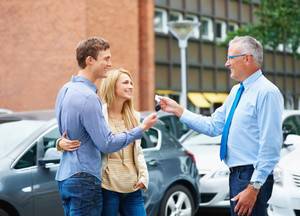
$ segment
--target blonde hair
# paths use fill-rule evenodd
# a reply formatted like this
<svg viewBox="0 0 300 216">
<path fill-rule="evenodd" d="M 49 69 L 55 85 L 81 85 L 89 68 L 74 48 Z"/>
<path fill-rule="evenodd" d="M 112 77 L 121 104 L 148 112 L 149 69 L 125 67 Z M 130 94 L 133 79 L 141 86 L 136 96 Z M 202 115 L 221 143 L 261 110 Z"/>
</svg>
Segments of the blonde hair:
<svg viewBox="0 0 300 216">
<path fill-rule="evenodd" d="M 132 77 L 130 73 L 130 72 L 122 68 L 117 68 L 119 69 L 113 69 L 108 72 L 107 78 L 103 79 L 100 85 L 100 90 L 99 92 L 100 96 L 104 101 L 107 105 L 108 110 L 111 105 L 116 99 L 116 84 L 121 74 L 125 74 L 129 76 L 132 81 Z M 135 113 L 137 112 L 135 112 L 132 99 L 129 99 L 124 102 L 122 109 L 122 117 L 125 123 L 126 128 L 129 129 L 136 127 L 138 125 L 139 121 Z"/>
</svg>

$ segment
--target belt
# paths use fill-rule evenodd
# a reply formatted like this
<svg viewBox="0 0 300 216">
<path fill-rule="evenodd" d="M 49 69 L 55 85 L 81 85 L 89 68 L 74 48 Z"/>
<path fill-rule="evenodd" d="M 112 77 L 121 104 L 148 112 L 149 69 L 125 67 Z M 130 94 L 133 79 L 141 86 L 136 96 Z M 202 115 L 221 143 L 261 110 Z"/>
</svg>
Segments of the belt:
<svg viewBox="0 0 300 216">
<path fill-rule="evenodd" d="M 79 172 L 75 174 L 71 177 L 89 177 L 94 176 L 86 172 Z"/>
<path fill-rule="evenodd" d="M 254 166 L 251 164 L 247 165 L 244 165 L 232 167 L 229 168 L 230 172 L 233 172 L 246 169 L 252 168 L 253 170 Z"/>
</svg>

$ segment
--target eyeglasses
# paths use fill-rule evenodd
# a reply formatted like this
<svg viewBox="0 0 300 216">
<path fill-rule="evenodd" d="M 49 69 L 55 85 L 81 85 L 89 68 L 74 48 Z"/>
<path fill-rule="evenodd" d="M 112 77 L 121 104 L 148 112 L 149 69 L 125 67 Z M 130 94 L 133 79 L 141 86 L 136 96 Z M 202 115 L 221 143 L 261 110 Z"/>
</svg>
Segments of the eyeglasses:
<svg viewBox="0 0 300 216">
<path fill-rule="evenodd" d="M 239 54 L 237 55 L 228 55 L 227 58 L 229 60 L 239 57 L 249 55 L 247 54 Z"/>
</svg>

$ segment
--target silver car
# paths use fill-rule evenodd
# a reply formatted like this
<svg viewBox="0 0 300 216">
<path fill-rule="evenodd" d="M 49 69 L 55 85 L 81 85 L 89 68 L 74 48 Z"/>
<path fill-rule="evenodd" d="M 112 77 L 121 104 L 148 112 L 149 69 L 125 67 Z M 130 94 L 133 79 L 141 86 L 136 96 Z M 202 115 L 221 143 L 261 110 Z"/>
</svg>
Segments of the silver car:
<svg viewBox="0 0 300 216">
<path fill-rule="evenodd" d="M 56 138 L 60 137 L 53 111 L 43 111 L 45 112 L 19 113 L 10 114 L 0 116 L 0 145 L 1 149 L 0 154 L 0 216 L 63 216 L 63 210 L 57 187 L 57 182 L 54 180 L 57 168 L 59 164 L 60 154 L 55 147 Z M 143 195 L 145 199 L 145 205 L 148 215 L 160 215 L 168 216 L 174 213 L 187 213 L 184 215 L 193 215 L 197 209 L 199 204 L 199 174 L 192 154 L 186 151 L 180 144 L 168 131 L 162 122 L 158 122 L 155 126 L 143 134 L 142 145 L 149 172 L 150 180 L 149 189 Z"/>
</svg>

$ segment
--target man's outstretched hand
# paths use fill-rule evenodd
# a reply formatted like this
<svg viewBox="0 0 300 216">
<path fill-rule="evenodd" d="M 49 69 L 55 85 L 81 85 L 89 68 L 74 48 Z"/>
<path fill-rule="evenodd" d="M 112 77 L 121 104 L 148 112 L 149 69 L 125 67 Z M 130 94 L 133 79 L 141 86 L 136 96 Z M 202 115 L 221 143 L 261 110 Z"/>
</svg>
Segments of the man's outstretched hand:
<svg viewBox="0 0 300 216">
<path fill-rule="evenodd" d="M 184 108 L 180 106 L 177 102 L 167 97 L 161 97 L 160 100 L 160 105 L 162 110 L 166 112 L 172 113 L 179 117 L 181 117 L 182 114 L 184 110 Z"/>
</svg>

